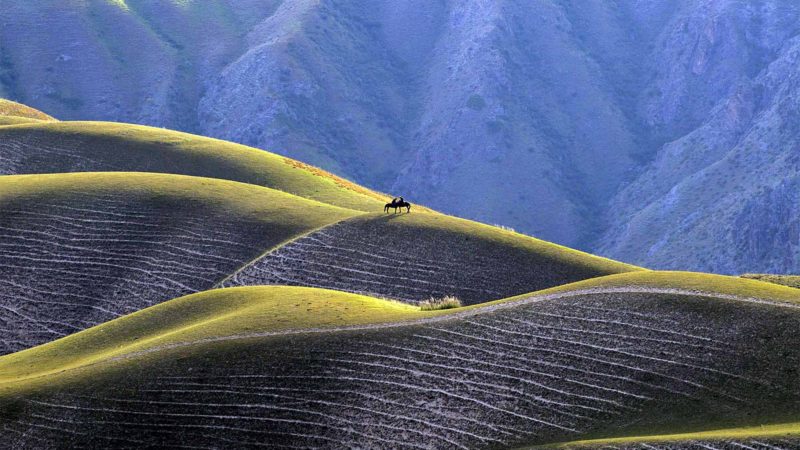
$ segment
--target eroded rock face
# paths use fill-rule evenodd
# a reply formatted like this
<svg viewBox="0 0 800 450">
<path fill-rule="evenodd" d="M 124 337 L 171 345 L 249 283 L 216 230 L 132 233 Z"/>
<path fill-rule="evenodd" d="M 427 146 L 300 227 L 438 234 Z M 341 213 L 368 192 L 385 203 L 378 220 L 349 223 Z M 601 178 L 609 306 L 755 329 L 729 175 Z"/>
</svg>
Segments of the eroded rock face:
<svg viewBox="0 0 800 450">
<path fill-rule="evenodd" d="M 227 344 L 217 349 L 213 345 L 187 346 L 93 379 L 91 385 L 78 384 L 19 399 L 8 407 L 3 433 L 7 442 L 17 446 L 65 445 L 74 446 L 144 445 L 255 446 L 266 441 L 275 446 L 402 448 L 498 448 L 573 440 L 593 432 L 631 434 L 643 429 L 695 428 L 711 422 L 782 413 L 791 418 L 800 408 L 800 389 L 794 369 L 800 362 L 800 316 L 796 307 L 689 296 L 675 293 L 600 292 L 537 300 L 527 305 L 398 327 L 301 334 Z M 780 351 L 764 342 L 781 343 Z"/>
<path fill-rule="evenodd" d="M 800 106 L 796 100 L 800 87 L 800 76 L 795 69 L 800 61 L 800 39 L 789 40 L 780 50 L 775 60 L 752 81 L 743 81 L 732 94 L 713 110 L 704 124 L 685 137 L 666 145 L 656 159 L 638 179 L 619 193 L 611 206 L 621 214 L 611 220 L 612 228 L 600 239 L 599 253 L 655 268 L 691 269 L 724 273 L 796 271 L 800 262 L 796 255 L 795 219 L 791 216 L 798 200 L 791 190 L 797 185 L 798 149 L 797 119 L 800 115 Z"/>
</svg>

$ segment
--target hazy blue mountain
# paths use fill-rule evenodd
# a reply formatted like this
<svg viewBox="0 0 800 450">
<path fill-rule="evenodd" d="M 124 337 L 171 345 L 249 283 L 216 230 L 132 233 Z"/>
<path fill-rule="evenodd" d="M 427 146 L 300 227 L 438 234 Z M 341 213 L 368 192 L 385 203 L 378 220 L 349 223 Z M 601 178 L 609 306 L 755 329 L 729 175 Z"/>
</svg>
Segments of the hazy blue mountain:
<svg viewBox="0 0 800 450">
<path fill-rule="evenodd" d="M 317 164 L 362 183 L 455 214 L 512 227 L 551 240 L 649 266 L 731 272 L 800 270 L 800 199 L 796 189 L 800 132 L 798 96 L 799 7 L 794 1 L 674 0 L 417 0 L 377 2 L 372 0 L 211 0 L 202 2 L 139 0 L 46 0 L 30 2 L 0 0 L 0 95 L 29 104 L 62 119 L 106 119 L 172 127 L 254 145 Z"/>
</svg>

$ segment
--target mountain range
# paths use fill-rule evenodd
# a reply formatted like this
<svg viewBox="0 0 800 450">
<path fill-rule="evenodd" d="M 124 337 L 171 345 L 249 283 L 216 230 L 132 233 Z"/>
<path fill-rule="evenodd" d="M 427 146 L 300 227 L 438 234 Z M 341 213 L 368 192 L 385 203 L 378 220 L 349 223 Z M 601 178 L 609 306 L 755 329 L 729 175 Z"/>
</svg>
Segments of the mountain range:
<svg viewBox="0 0 800 450">
<path fill-rule="evenodd" d="M 0 1 L 0 96 L 21 101 L 60 119 L 111 120 L 167 127 L 234 141 L 303 160 L 381 191 L 391 192 L 445 212 L 510 227 L 549 240 L 652 268 L 701 270 L 722 273 L 800 271 L 798 147 L 800 108 L 800 6 L 788 0 L 642 0 L 620 1 L 544 0 L 450 0 L 389 2 L 320 0 L 212 0 L 206 1 L 88 0 Z"/>
</svg>

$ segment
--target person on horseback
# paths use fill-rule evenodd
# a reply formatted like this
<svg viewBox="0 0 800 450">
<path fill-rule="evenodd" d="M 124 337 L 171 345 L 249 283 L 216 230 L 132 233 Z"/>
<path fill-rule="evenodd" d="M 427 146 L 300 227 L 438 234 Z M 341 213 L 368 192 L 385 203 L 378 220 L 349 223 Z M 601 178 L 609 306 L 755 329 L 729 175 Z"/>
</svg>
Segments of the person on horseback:
<svg viewBox="0 0 800 450">
<path fill-rule="evenodd" d="M 384 208 L 385 213 L 390 209 L 394 209 L 396 213 L 398 208 L 407 208 L 407 212 L 410 212 L 410 204 L 406 202 L 403 197 L 395 197 L 391 202 L 386 204 Z"/>
</svg>

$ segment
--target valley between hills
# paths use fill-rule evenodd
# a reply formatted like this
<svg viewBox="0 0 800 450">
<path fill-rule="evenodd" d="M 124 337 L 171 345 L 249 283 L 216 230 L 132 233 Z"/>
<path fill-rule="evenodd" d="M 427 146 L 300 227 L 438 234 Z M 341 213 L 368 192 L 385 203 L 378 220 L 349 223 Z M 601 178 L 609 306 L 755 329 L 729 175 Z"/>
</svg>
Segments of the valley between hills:
<svg viewBox="0 0 800 450">
<path fill-rule="evenodd" d="M 435 448 L 800 449 L 800 294 L 795 279 L 754 274 L 743 277 L 652 270 L 588 254 L 508 230 L 443 214 L 417 204 L 407 213 L 382 212 L 391 198 L 302 162 L 246 146 L 165 129 L 106 122 L 62 122 L 24 105 L 0 100 L 0 443 L 7 448 Z M 423 310 L 421 301 L 456 296 L 463 307 Z"/>
</svg>

